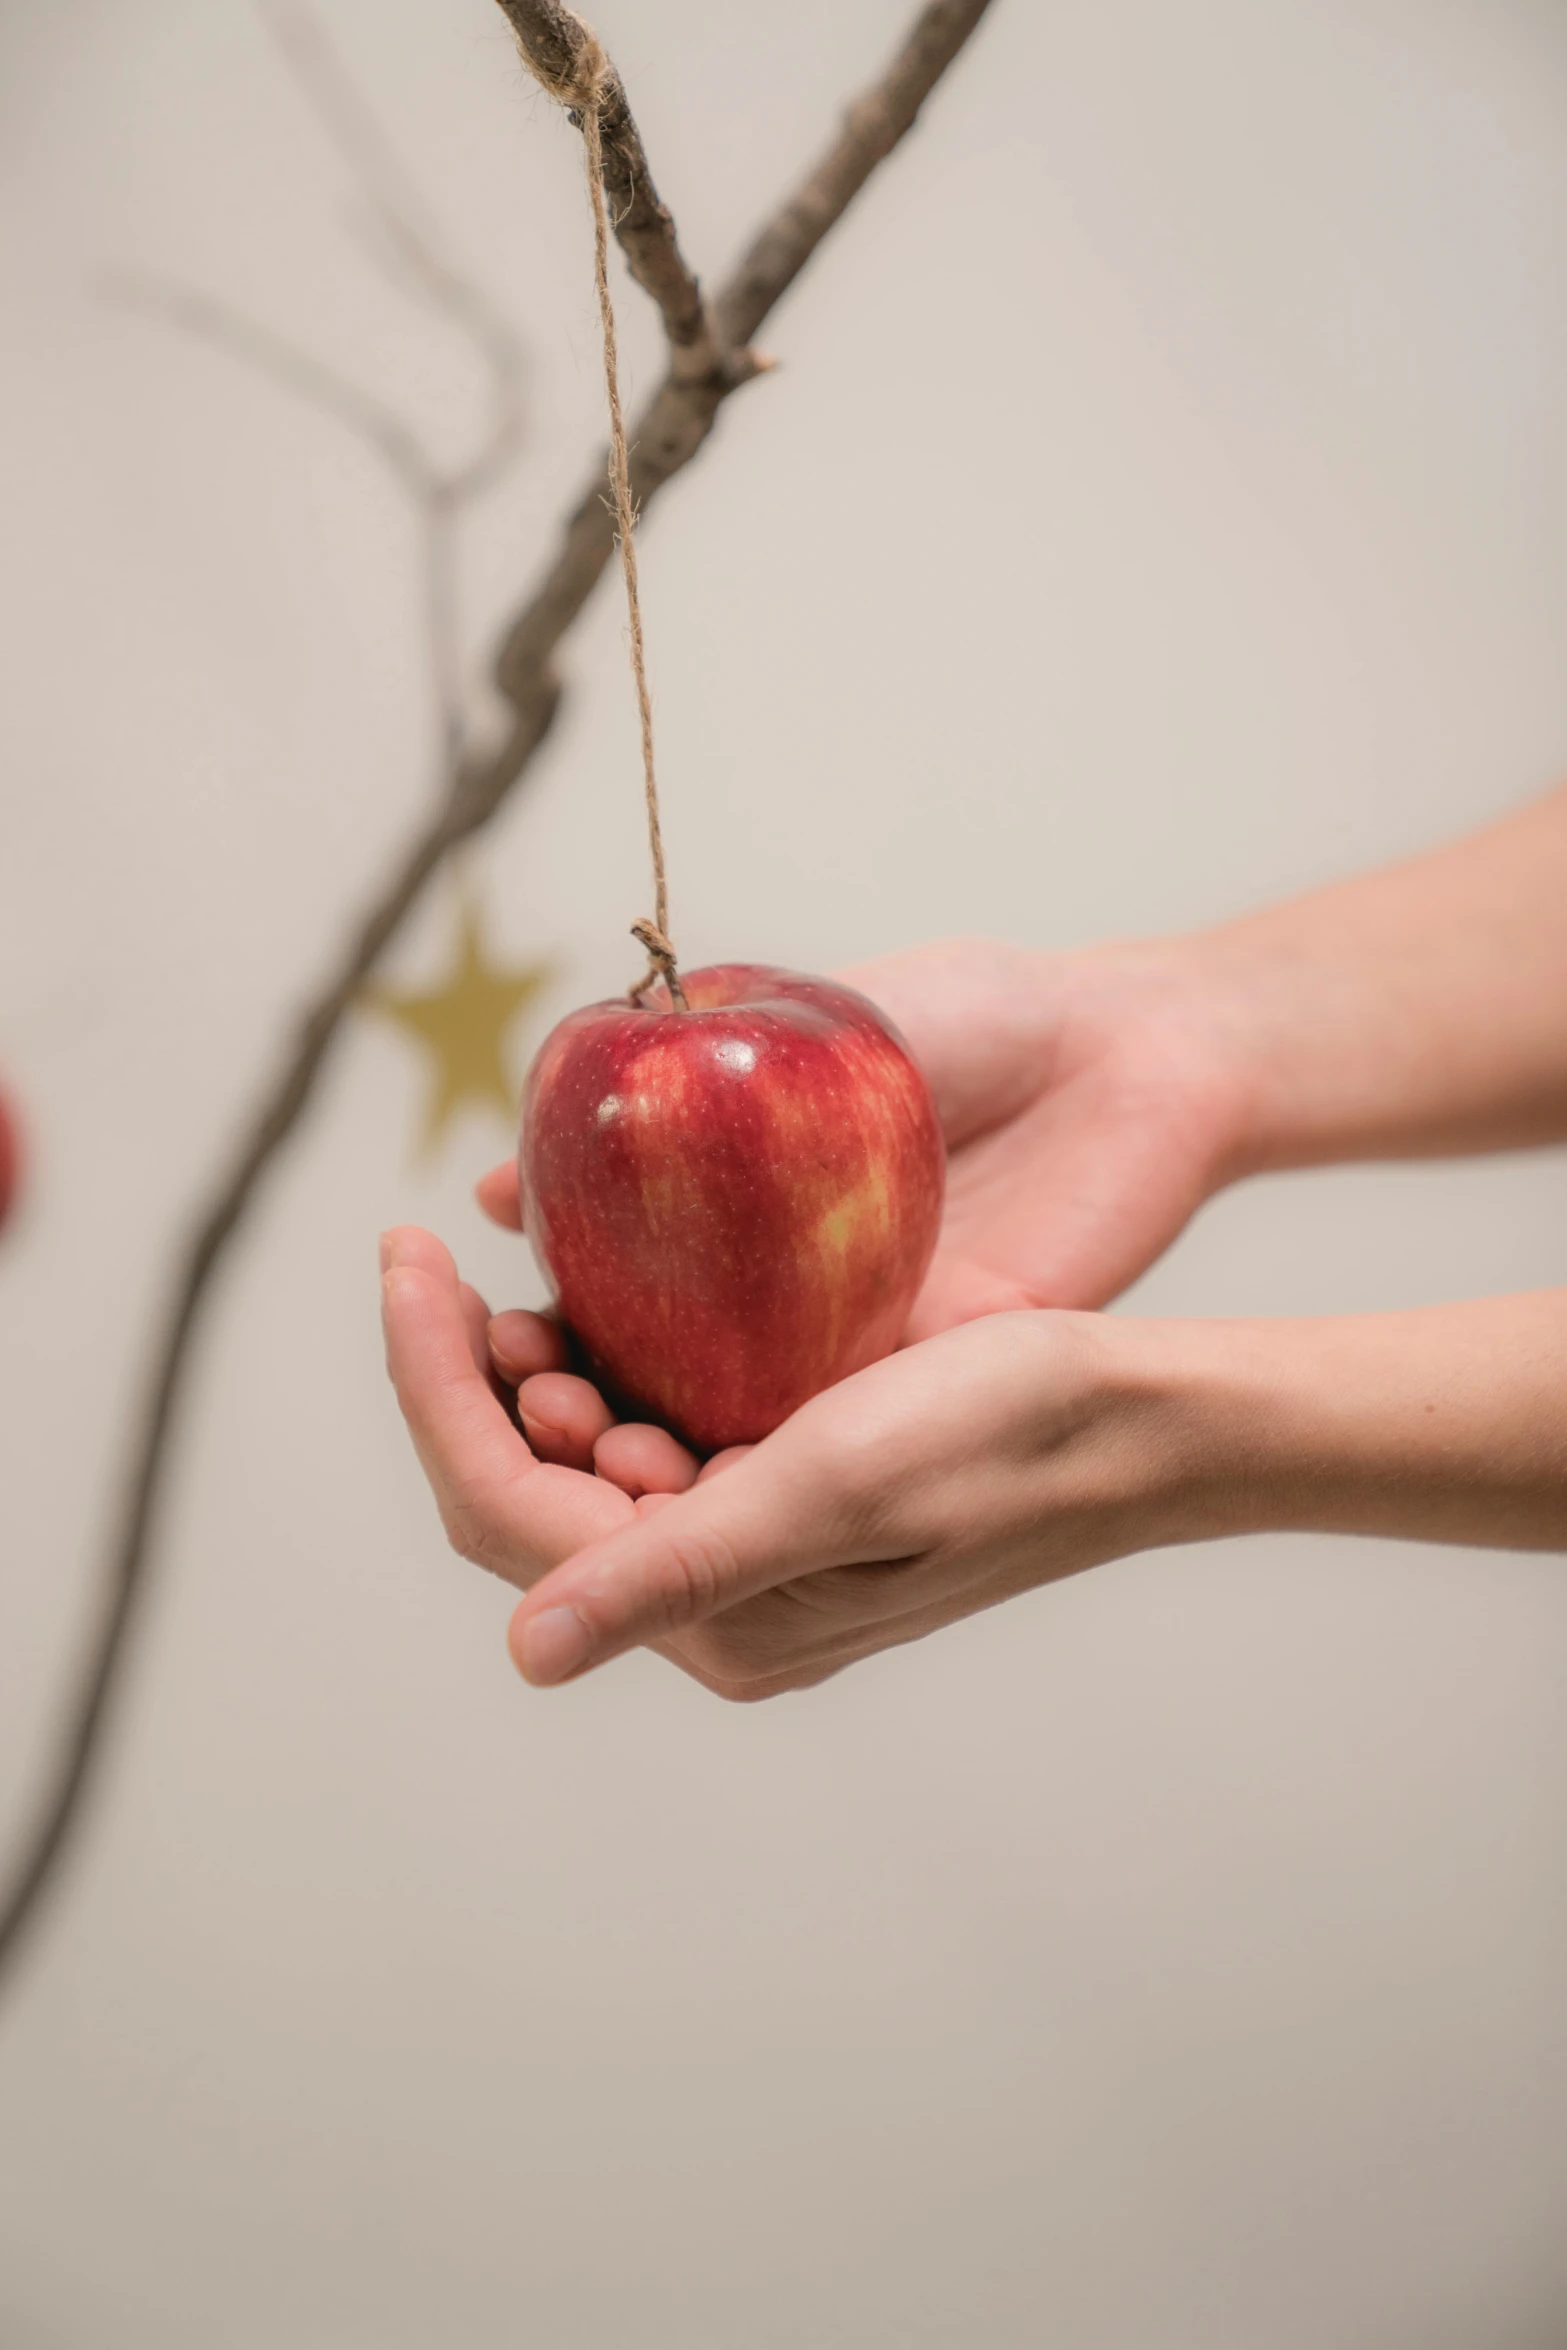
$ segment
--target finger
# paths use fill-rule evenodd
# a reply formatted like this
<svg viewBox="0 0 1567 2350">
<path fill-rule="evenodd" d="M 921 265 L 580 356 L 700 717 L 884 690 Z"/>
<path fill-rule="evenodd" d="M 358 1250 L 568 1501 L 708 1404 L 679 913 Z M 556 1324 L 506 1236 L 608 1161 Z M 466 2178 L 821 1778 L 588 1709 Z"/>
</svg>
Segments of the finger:
<svg viewBox="0 0 1567 2350">
<path fill-rule="evenodd" d="M 471 1351 L 477 1369 L 488 1378 L 491 1370 L 487 1331 L 489 1318 L 488 1309 L 482 1297 L 466 1282 L 458 1282 L 459 1299 Z"/>
<path fill-rule="evenodd" d="M 697 1481 L 704 1482 L 717 1475 L 749 1456 L 756 1448 L 752 1445 L 735 1445 L 711 1456 L 699 1469 Z"/>
<path fill-rule="evenodd" d="M 713 1616 L 772 1585 L 837 1561 L 845 1552 L 850 1521 L 834 1497 L 834 1481 L 810 1459 L 810 1446 L 772 1440 L 717 1477 L 699 1484 L 553 1571 L 514 1615 L 509 1634 L 512 1656 L 525 1677 L 537 1685 L 558 1684 L 643 1641 L 659 1639 Z"/>
<path fill-rule="evenodd" d="M 389 1234 L 388 1269 L 383 1279 L 383 1309 L 389 1366 L 404 1416 L 455 1546 L 521 1585 L 623 1522 L 629 1507 L 624 1496 L 601 1481 L 536 1463 L 474 1360 L 454 1263 L 440 1241 L 411 1227 Z"/>
<path fill-rule="evenodd" d="M 515 1308 L 492 1317 L 488 1326 L 489 1357 L 497 1373 L 513 1388 L 538 1373 L 565 1369 L 569 1358 L 566 1337 L 558 1321 L 551 1316 Z"/>
<path fill-rule="evenodd" d="M 656 1645 L 659 1653 L 707 1687 L 721 1694 L 734 1694 L 738 1680 L 748 1701 L 816 1687 L 862 1660 L 925 1637 L 969 1610 L 960 1607 L 887 1610 L 869 1621 L 849 1620 L 813 1638 L 802 1626 L 796 1609 L 782 1612 L 797 1586 L 769 1595 L 733 1611 L 716 1625 L 695 1629 Z M 776 1601 L 780 1612 L 771 1618 L 753 1611 L 765 1611 Z"/>
<path fill-rule="evenodd" d="M 597 1390 L 586 1380 L 562 1372 L 547 1372 L 525 1380 L 517 1392 L 518 1415 L 532 1452 L 540 1459 L 583 1471 L 593 1466 L 595 1444 L 613 1424 L 613 1414 Z"/>
<path fill-rule="evenodd" d="M 663 1429 L 648 1425 L 628 1423 L 610 1426 L 596 1441 L 592 1455 L 596 1471 L 636 1499 L 655 1493 L 670 1496 L 687 1490 L 697 1479 L 700 1467 L 696 1456 Z"/>
<path fill-rule="evenodd" d="M 1044 1302 L 1034 1289 L 1011 1275 L 991 1269 L 944 1247 L 940 1247 L 912 1308 L 903 1343 L 911 1346 L 965 1323 L 999 1313 L 1033 1309 Z"/>
<path fill-rule="evenodd" d="M 485 1214 L 504 1228 L 519 1232 L 523 1230 L 517 1161 L 511 1159 L 488 1171 L 475 1185 L 475 1195 Z"/>
<path fill-rule="evenodd" d="M 433 1235 L 403 1227 L 387 1236 L 387 1269 L 383 1277 L 383 1309 L 389 1365 L 400 1404 L 423 1463 L 441 1500 L 462 1488 L 477 1495 L 512 1475 L 518 1448 L 516 1437 L 475 1357 L 471 1321 L 451 1255 Z"/>
</svg>

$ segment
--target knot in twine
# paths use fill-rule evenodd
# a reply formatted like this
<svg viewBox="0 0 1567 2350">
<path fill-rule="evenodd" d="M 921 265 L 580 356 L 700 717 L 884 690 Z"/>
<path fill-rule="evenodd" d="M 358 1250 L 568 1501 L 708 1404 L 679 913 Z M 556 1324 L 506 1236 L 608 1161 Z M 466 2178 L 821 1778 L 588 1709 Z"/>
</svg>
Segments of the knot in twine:
<svg viewBox="0 0 1567 2350">
<path fill-rule="evenodd" d="M 648 948 L 650 970 L 631 992 L 633 1002 L 662 974 L 676 1010 L 689 1008 L 678 977 L 675 952 L 668 936 L 668 898 L 654 757 L 653 732 L 634 539 L 636 515 L 630 487 L 628 446 L 619 388 L 616 328 L 608 277 L 609 226 L 604 186 L 603 109 L 614 70 L 593 29 L 569 11 L 560 10 L 572 48 L 567 68 L 553 72 L 525 47 L 525 62 L 543 87 L 580 123 L 594 229 L 594 273 L 602 336 L 604 373 L 610 428 L 609 472 L 617 541 L 627 600 L 629 649 L 639 717 L 648 832 L 655 889 L 655 917 L 632 925 L 633 934 Z"/>
<path fill-rule="evenodd" d="M 662 976 L 676 1009 L 685 1010 L 690 1007 L 677 973 L 675 949 L 661 930 L 644 918 L 631 924 L 631 933 L 646 948 L 650 959 L 648 972 L 631 992 L 631 1001 L 637 1002 L 654 982 Z"/>
</svg>

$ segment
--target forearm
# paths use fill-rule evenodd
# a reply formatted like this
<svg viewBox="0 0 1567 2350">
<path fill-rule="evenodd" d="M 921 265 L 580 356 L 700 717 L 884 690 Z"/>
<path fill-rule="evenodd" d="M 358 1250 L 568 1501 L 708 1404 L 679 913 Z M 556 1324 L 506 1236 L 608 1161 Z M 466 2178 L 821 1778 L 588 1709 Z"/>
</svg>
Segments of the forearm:
<svg viewBox="0 0 1567 2350">
<path fill-rule="evenodd" d="M 1158 1541 L 1262 1530 L 1327 1530 L 1501 1547 L 1567 1549 L 1567 1289 L 1390 1314 L 1285 1321 L 1143 1322 L 1113 1317 L 1101 1323 L 1107 1408 L 1102 1416 L 1107 1474 L 1124 1474 L 1134 1513 L 1145 1511 Z"/>
<path fill-rule="evenodd" d="M 1224 1012 L 1227 1045 L 1243 1074 L 1241 1116 L 1229 1173 L 1355 1158 L 1432 1155 L 1530 1145 L 1567 1136 L 1567 788 L 1482 833 L 1409 863 L 1310 895 L 1186 942 L 1189 961 Z"/>
</svg>

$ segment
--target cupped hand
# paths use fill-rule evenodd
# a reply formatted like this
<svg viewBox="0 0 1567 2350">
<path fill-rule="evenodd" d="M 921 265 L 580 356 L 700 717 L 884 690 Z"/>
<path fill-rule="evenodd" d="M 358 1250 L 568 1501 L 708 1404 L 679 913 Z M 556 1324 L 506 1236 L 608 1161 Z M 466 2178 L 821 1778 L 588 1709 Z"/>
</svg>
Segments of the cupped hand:
<svg viewBox="0 0 1567 2350">
<path fill-rule="evenodd" d="M 1177 942 L 1050 956 L 992 942 L 955 941 L 894 955 L 840 973 L 893 1018 L 932 1084 L 949 1151 L 946 1205 L 938 1250 L 907 1335 L 915 1341 L 986 1313 L 1042 1306 L 1097 1308 L 1118 1295 L 1162 1253 L 1205 1199 L 1235 1170 L 1248 1101 L 1242 1013 L 1231 982 L 1214 980 L 1198 946 Z M 479 1183 L 479 1199 L 496 1221 L 520 1228 L 515 1164 L 507 1161 Z"/>
<path fill-rule="evenodd" d="M 1236 1163 L 1247 1095 L 1235 1010 L 1181 947 L 1113 948 L 1062 958 L 984 942 L 955 942 L 886 958 L 842 975 L 892 1015 L 930 1079 L 947 1139 L 950 1170 L 942 1235 L 902 1353 L 815 1399 L 759 1447 L 705 1466 L 661 1430 L 617 1424 L 593 1386 L 568 1371 L 566 1341 L 547 1317 L 486 1313 L 429 1235 L 401 1235 L 388 1308 L 389 1352 L 400 1395 L 456 1547 L 524 1587 L 548 1578 L 513 1620 L 513 1652 L 530 1679 L 556 1681 L 648 1639 L 712 1688 L 749 1697 L 800 1685 L 1042 1579 L 1159 1537 L 1074 1495 L 1070 1473 L 1086 1361 L 1107 1344 L 1094 1317 L 1036 1309 L 1099 1307 L 1158 1256 Z M 516 1164 L 507 1161 L 479 1183 L 479 1200 L 499 1223 L 520 1229 Z"/>
<path fill-rule="evenodd" d="M 431 1235 L 393 1233 L 383 1287 L 389 1368 L 452 1542 L 463 1554 L 530 1592 L 512 1619 L 511 1652 L 525 1676 L 539 1685 L 571 1679 L 634 1646 L 651 1645 L 717 1694 L 749 1700 L 817 1683 L 857 1659 L 910 1640 L 1043 1581 L 1172 1535 L 1173 1453 L 1157 1437 L 1154 1401 L 1114 1375 L 1118 1335 L 1093 1315 L 1018 1312 L 983 1318 L 903 1351 L 816 1397 L 760 1445 L 698 1466 L 661 1431 L 609 1426 L 594 1391 L 559 1368 L 561 1342 L 540 1316 L 490 1316 Z M 506 1402 L 512 1371 L 519 1373 L 515 1419 Z"/>
</svg>

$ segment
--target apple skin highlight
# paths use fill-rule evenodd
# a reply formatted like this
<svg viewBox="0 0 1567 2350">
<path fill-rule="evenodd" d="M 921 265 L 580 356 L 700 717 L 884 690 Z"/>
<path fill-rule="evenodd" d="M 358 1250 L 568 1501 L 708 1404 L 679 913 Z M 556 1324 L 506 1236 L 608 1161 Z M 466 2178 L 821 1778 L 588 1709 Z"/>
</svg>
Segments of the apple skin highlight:
<svg viewBox="0 0 1567 2350">
<path fill-rule="evenodd" d="M 703 1454 L 762 1438 L 815 1393 L 894 1351 L 935 1247 L 944 1191 L 945 1153 L 931 1090 L 894 1028 L 866 998 L 840 984 L 761 966 L 730 963 L 683 976 L 688 1010 L 673 1010 L 662 987 L 642 1001 L 610 1000 L 569 1014 L 542 1043 L 524 1086 L 519 1171 L 525 1228 L 562 1314 L 620 1407 L 668 1426 Z"/>
</svg>

